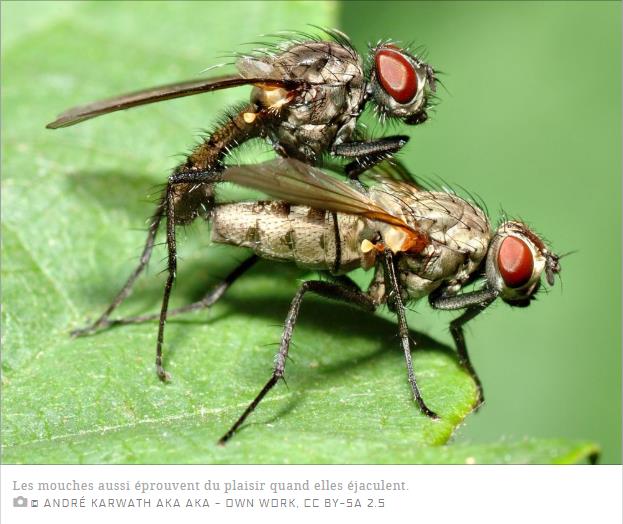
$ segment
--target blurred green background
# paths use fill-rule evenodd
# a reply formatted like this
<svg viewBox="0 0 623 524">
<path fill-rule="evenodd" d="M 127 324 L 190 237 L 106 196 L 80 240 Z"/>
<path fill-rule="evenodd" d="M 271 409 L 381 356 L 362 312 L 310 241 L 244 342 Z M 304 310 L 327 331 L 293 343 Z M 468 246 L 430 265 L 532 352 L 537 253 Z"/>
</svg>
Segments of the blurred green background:
<svg viewBox="0 0 623 524">
<path fill-rule="evenodd" d="M 602 462 L 621 462 L 621 5 L 617 2 L 312 2 L 42 3 L 2 2 L 2 81 L 3 363 L 4 455 L 15 461 L 65 461 L 67 456 L 51 439 L 60 428 L 73 428 L 75 439 L 65 443 L 75 461 L 154 461 L 154 456 L 121 441 L 112 452 L 107 441 L 93 444 L 93 454 L 84 451 L 82 437 L 96 434 L 107 414 L 96 409 L 104 405 L 116 415 L 108 430 L 141 418 L 136 435 L 147 447 L 203 445 L 202 422 L 183 418 L 215 396 L 219 403 L 233 394 L 214 387 L 207 361 L 193 361 L 215 337 L 234 351 L 242 340 L 253 348 L 250 361 L 232 361 L 232 370 L 254 391 L 275 349 L 257 347 L 278 339 L 279 329 L 245 311 L 244 283 L 233 294 L 232 311 L 242 308 L 247 317 L 231 315 L 230 334 L 192 321 L 170 325 L 171 338 L 180 341 L 172 357 L 176 382 L 164 391 L 152 376 L 153 325 L 114 331 L 85 341 L 68 341 L 66 332 L 99 312 L 122 282 L 140 250 L 150 195 L 192 143 L 198 128 L 210 126 L 216 117 L 211 110 L 248 96 L 244 89 L 167 103 L 56 132 L 44 131 L 43 125 L 68 106 L 125 91 L 191 77 L 263 33 L 306 28 L 307 23 L 336 26 L 350 35 L 361 52 L 367 43 L 386 38 L 426 45 L 429 63 L 443 72 L 439 106 L 425 126 L 390 129 L 413 136 L 401 158 L 414 173 L 461 185 L 483 197 L 495 222 L 502 212 L 525 220 L 548 239 L 556 252 L 578 251 L 562 260 L 562 279 L 527 310 L 515 310 L 498 303 L 470 325 L 467 335 L 472 358 L 486 389 L 487 404 L 455 433 L 454 446 L 565 438 L 595 442 L 603 448 Z M 178 282 L 178 301 L 193 298 L 192 282 L 205 280 L 205 266 L 225 273 L 235 252 L 217 250 L 205 255 L 205 230 L 194 226 L 182 248 L 185 281 Z M 255 274 L 254 290 L 279 299 L 278 314 L 268 321 L 278 325 L 299 274 L 287 268 Z M 452 314 L 433 312 L 423 301 L 410 316 L 411 328 L 449 344 L 447 324 Z M 405 415 L 411 412 L 399 356 L 375 391 L 402 399 Z M 153 278 L 142 281 L 125 312 L 155 310 L 161 285 Z M 302 348 L 341 340 L 319 321 L 297 331 Z M 171 426 L 160 436 L 142 429 L 160 416 Z M 307 431 L 329 427 L 321 404 Z M 218 427 L 225 427 L 232 414 L 215 412 Z M 319 366 L 311 357 L 302 356 L 298 368 Z M 164 252 L 158 252 L 150 274 L 157 275 Z M 145 395 L 145 412 L 135 413 L 138 396 Z M 274 425 L 297 417 L 276 412 Z M 334 317 L 358 318 L 335 307 Z M 70 371 L 77 362 L 85 370 L 82 376 Z M 261 434 L 263 417 L 250 430 Z M 125 373 L 131 378 L 118 381 L 112 373 Z M 231 310 L 216 311 L 217 320 Z M 45 380 L 53 386 L 48 398 Z M 70 412 L 63 404 L 74 399 Z M 240 400 L 251 390 L 240 390 Z"/>
</svg>

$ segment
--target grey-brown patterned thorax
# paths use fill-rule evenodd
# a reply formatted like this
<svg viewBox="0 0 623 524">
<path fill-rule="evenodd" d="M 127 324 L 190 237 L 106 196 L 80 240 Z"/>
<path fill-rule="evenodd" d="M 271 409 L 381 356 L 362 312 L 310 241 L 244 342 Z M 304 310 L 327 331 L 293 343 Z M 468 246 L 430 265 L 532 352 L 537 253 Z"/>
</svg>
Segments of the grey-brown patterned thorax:
<svg viewBox="0 0 623 524">
<path fill-rule="evenodd" d="M 365 91 L 364 73 L 361 59 L 354 50 L 332 42 L 311 41 L 295 44 L 274 55 L 247 56 L 240 59 L 237 66 L 242 76 L 248 78 L 258 77 L 308 82 L 308 87 L 290 103 L 283 107 L 279 118 L 268 137 L 285 149 L 287 155 L 314 163 L 319 155 L 327 150 L 330 145 L 337 144 L 350 137 L 355 127 L 356 120 L 363 106 Z M 250 98 L 254 102 L 260 102 L 265 94 L 262 88 L 255 87 Z"/>
<path fill-rule="evenodd" d="M 485 258 L 492 235 L 489 222 L 485 213 L 479 208 L 454 194 L 443 192 L 413 191 L 400 191 L 397 187 L 394 192 L 390 193 L 372 188 L 370 194 L 373 200 L 383 203 L 385 207 L 394 209 L 395 216 L 402 216 L 407 223 L 428 234 L 431 242 L 418 256 L 402 256 L 399 260 L 400 277 L 405 291 L 405 298 L 416 299 L 427 295 L 442 284 L 448 285 L 448 293 L 458 291 Z"/>
</svg>

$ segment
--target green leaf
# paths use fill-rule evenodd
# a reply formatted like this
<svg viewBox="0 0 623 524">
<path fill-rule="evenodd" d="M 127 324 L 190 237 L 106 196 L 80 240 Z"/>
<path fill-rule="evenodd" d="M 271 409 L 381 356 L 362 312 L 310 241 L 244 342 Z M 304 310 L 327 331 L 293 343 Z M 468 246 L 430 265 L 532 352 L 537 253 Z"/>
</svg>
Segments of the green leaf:
<svg viewBox="0 0 623 524">
<path fill-rule="evenodd" d="M 3 118 L 2 181 L 3 372 L 2 419 L 3 462 L 8 463 L 277 463 L 464 462 L 473 455 L 479 461 L 561 461 L 584 457 L 589 449 L 563 443 L 465 448 L 443 446 L 472 409 L 476 389 L 448 348 L 419 333 L 413 361 L 424 398 L 442 419 L 434 422 L 420 414 L 412 401 L 393 319 L 386 314 L 368 315 L 324 300 L 311 299 L 303 305 L 286 374 L 288 385 L 278 384 L 226 448 L 215 444 L 267 381 L 283 320 L 302 273 L 288 266 L 263 262 L 243 277 L 213 309 L 170 321 L 166 331 L 165 364 L 174 377 L 170 384 L 160 384 L 153 371 L 156 323 L 114 329 L 86 338 L 71 340 L 68 332 L 99 315 L 133 268 L 144 238 L 144 221 L 169 170 L 180 160 L 170 155 L 189 149 L 195 129 L 214 122 L 223 108 L 248 96 L 248 89 L 220 92 L 111 115 L 71 128 L 53 132 L 43 126 L 67 107 L 125 91 L 191 77 L 257 35 L 314 23 L 331 26 L 335 16 L 333 3 L 269 3 L 135 3 L 132 17 L 113 3 L 35 4 L 3 3 L 3 64 L 7 77 L 2 93 Z M 197 299 L 246 254 L 236 249 L 208 245 L 208 226 L 199 223 L 180 231 L 180 264 L 172 307 Z M 142 279 L 121 314 L 157 311 L 161 296 L 165 253 L 161 245 L 153 257 L 150 273 Z M 32 13 L 24 26 L 5 22 Z M 249 150 L 252 159 L 263 150 Z"/>
<path fill-rule="evenodd" d="M 504 440 L 496 443 L 480 445 L 465 445 L 445 446 L 437 448 L 429 448 L 428 453 L 423 453 L 420 463 L 485 464 L 564 464 L 593 463 L 599 462 L 600 448 L 593 443 L 582 441 L 572 441 L 561 439 L 525 439 L 517 442 L 508 441 Z"/>
</svg>

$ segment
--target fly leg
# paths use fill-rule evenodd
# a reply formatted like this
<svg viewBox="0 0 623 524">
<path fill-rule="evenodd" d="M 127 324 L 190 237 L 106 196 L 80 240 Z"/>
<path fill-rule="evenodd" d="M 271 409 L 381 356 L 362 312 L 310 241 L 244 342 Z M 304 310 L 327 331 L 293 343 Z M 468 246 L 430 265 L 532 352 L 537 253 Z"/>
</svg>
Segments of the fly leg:
<svg viewBox="0 0 623 524">
<path fill-rule="evenodd" d="M 476 410 L 484 401 L 484 396 L 482 384 L 472 364 L 468 353 L 463 331 L 463 327 L 466 323 L 474 318 L 496 299 L 497 293 L 488 289 L 453 296 L 431 296 L 429 302 L 433 308 L 447 310 L 466 309 L 461 315 L 453 320 L 450 324 L 450 330 L 456 345 L 457 352 L 460 365 L 466 370 L 476 385 L 478 396 Z"/>
<path fill-rule="evenodd" d="M 175 220 L 175 209 L 178 209 L 178 223 L 189 223 L 199 215 L 200 209 L 211 206 L 213 198 L 210 190 L 203 192 L 200 185 L 206 182 L 211 183 L 216 179 L 211 175 L 222 170 L 222 160 L 232 147 L 261 134 L 261 124 L 267 117 L 267 111 L 254 112 L 258 109 L 253 105 L 246 105 L 236 113 L 230 113 L 224 123 L 193 150 L 182 165 L 177 168 L 169 178 L 169 182 L 158 206 L 152 217 L 145 245 L 139 263 L 113 301 L 100 317 L 92 325 L 72 331 L 72 336 L 81 336 L 91 334 L 110 325 L 109 315 L 127 298 L 136 280 L 144 270 L 152 254 L 156 235 L 163 217 L 167 215 L 167 244 L 169 248 L 169 266 L 171 262 L 171 247 L 175 252 L 175 241 L 174 224 L 170 224 L 171 220 Z M 186 190 L 178 188 L 174 189 L 174 185 L 183 184 L 183 175 L 187 175 L 189 186 Z M 244 118 L 250 113 L 257 117 L 248 122 Z M 158 374 L 162 377 L 160 365 Z"/>
<path fill-rule="evenodd" d="M 366 294 L 360 290 L 349 285 L 314 280 L 304 282 L 299 289 L 292 301 L 285 323 L 281 339 L 279 351 L 276 356 L 274 369 L 271 377 L 259 393 L 229 430 L 219 439 L 219 444 L 225 444 L 253 411 L 265 396 L 284 374 L 286 361 L 293 332 L 303 298 L 306 293 L 310 291 L 327 298 L 343 301 L 367 311 L 372 312 L 376 309 L 376 303 Z"/>
<path fill-rule="evenodd" d="M 476 406 L 477 408 L 484 403 L 484 394 L 481 381 L 471 362 L 466 346 L 463 329 L 463 325 L 476 316 L 483 310 L 479 307 L 473 307 L 467 309 L 464 313 L 455 319 L 450 324 L 450 330 L 456 345 L 460 365 L 469 373 L 476 385 L 478 396 Z"/>
<path fill-rule="evenodd" d="M 109 319 L 111 314 L 130 294 L 135 282 L 147 265 L 150 259 L 154 247 L 155 239 L 162 218 L 164 214 L 164 196 L 151 217 L 148 233 L 142 253 L 138 264 L 124 285 L 104 312 L 95 322 L 85 327 L 73 330 L 70 336 L 78 337 L 92 334 L 100 330 L 109 327 L 115 323 Z"/>
<path fill-rule="evenodd" d="M 360 174 L 399 151 L 408 141 L 409 137 L 400 135 L 369 141 L 360 141 L 343 143 L 335 146 L 332 151 L 333 154 L 349 158 L 354 158 L 354 160 L 345 166 L 345 174 L 351 179 L 357 179 Z"/>
<path fill-rule="evenodd" d="M 396 273 L 396 269 L 391 250 L 385 250 L 383 254 L 383 261 L 384 273 L 386 281 L 386 287 L 389 291 L 387 297 L 388 305 L 397 313 L 400 339 L 406 362 L 409 382 L 411 387 L 414 398 L 421 412 L 428 417 L 432 419 L 439 419 L 438 415 L 425 404 L 418 386 L 414 372 L 411 354 L 409 330 L 406 318 L 405 308 L 402 300 L 400 286 Z"/>
<path fill-rule="evenodd" d="M 171 378 L 162 365 L 162 351 L 164 336 L 164 331 L 167 318 L 168 305 L 173 284 L 175 280 L 177 267 L 176 228 L 176 199 L 178 195 L 175 189 L 185 183 L 191 187 L 198 187 L 204 184 L 211 186 L 221 181 L 221 175 L 219 171 L 200 170 L 183 166 L 176 170 L 169 178 L 166 190 L 166 221 L 167 267 L 167 274 L 159 318 L 156 352 L 156 369 L 158 377 L 163 381 L 167 381 Z M 191 189 L 186 194 L 191 193 Z"/>
<path fill-rule="evenodd" d="M 236 113 L 231 113 L 225 122 L 190 154 L 185 163 L 178 167 L 169 178 L 165 198 L 166 226 L 166 239 L 168 254 L 167 279 L 165 284 L 160 314 L 156 350 L 156 370 L 160 380 L 167 381 L 170 377 L 162 365 L 162 351 L 169 299 L 176 274 L 177 264 L 175 226 L 179 223 L 185 223 L 195 218 L 197 214 L 197 209 L 207 203 L 209 208 L 213 203 L 211 188 L 222 179 L 223 159 L 232 148 L 250 139 L 263 136 L 264 122 L 273 117 L 268 109 L 259 109 L 253 104 L 244 107 Z M 176 210 L 181 199 L 182 203 L 186 197 L 192 204 L 188 206 L 180 205 L 182 218 L 176 218 Z M 201 187 L 210 189 L 205 196 L 200 195 Z M 186 218 L 184 211 L 191 211 Z"/>
<path fill-rule="evenodd" d="M 259 258 L 257 255 L 253 255 L 238 266 L 220 282 L 203 296 L 200 300 L 172 310 L 168 311 L 167 315 L 167 319 L 181 314 L 211 307 L 224 295 L 227 290 L 234 282 L 257 262 Z M 161 316 L 158 312 L 153 314 L 141 315 L 107 320 L 107 326 L 111 326 L 137 324 L 146 322 L 156 320 Z"/>
</svg>

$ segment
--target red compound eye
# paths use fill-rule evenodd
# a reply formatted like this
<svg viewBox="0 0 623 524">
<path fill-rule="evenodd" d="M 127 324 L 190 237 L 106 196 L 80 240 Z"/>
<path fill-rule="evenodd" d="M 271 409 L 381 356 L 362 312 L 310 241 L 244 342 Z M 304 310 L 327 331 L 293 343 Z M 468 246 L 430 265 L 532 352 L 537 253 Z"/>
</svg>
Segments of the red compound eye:
<svg viewBox="0 0 623 524">
<path fill-rule="evenodd" d="M 407 103 L 415 97 L 418 85 L 417 76 L 413 66 L 400 52 L 389 48 L 385 48 L 376 52 L 375 61 L 376 71 L 380 82 L 385 91 L 397 102 L 403 104 Z"/>
<path fill-rule="evenodd" d="M 507 286 L 513 288 L 517 288 L 526 284 L 530 279 L 533 273 L 534 263 L 532 252 L 525 242 L 516 237 L 510 236 L 503 240 L 498 253 L 498 266 L 503 279 Z"/>
</svg>

